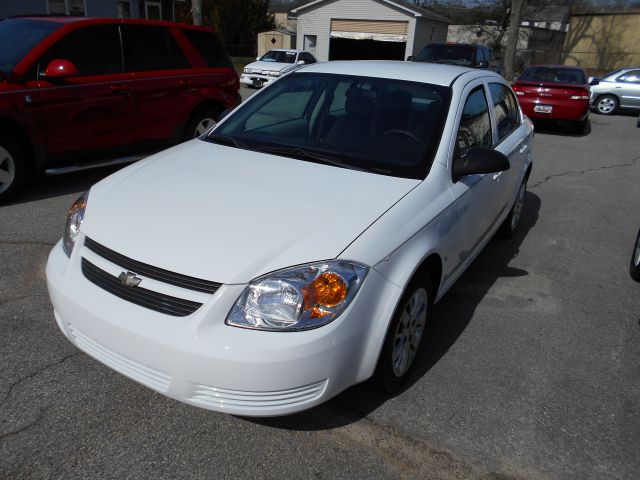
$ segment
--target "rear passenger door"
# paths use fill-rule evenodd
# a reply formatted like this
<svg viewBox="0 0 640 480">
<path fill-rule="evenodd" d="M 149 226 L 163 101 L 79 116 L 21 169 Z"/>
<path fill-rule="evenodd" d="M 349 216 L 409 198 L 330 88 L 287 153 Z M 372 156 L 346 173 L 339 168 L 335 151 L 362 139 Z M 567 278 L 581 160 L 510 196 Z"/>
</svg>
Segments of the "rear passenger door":
<svg viewBox="0 0 640 480">
<path fill-rule="evenodd" d="M 640 70 L 632 70 L 627 72 L 615 81 L 619 83 L 615 87 L 614 93 L 619 93 L 621 106 L 625 107 L 640 108 Z"/>
<path fill-rule="evenodd" d="M 130 144 L 133 140 L 131 132 L 133 124 L 134 103 L 131 95 L 133 88 L 130 76 L 123 70 L 120 36 L 117 25 L 95 25 L 74 30 L 59 41 L 44 54 L 38 65 L 38 80 L 39 92 L 32 104 L 37 110 L 41 125 L 46 137 L 48 155 L 53 156 L 76 154 Z M 55 59 L 68 60 L 75 65 L 78 74 L 65 78 L 48 78 L 43 74 L 50 61 Z"/>
<path fill-rule="evenodd" d="M 512 91 L 504 84 L 497 82 L 490 82 L 488 86 L 491 97 L 492 113 L 495 127 L 494 132 L 495 144 L 494 148 L 507 156 L 510 162 L 510 169 L 498 174 L 498 180 L 503 185 L 506 204 L 510 209 L 524 174 L 525 159 L 527 154 L 529 138 L 526 137 L 525 127 L 522 123 L 522 119 L 517 101 Z"/>
<path fill-rule="evenodd" d="M 130 72 L 135 82 L 135 95 L 134 140 L 137 144 L 176 141 L 181 137 L 183 127 L 197 92 L 194 92 L 191 83 L 191 65 L 177 42 L 163 26 L 133 24 L 126 24 L 121 27 L 124 50 L 125 69 Z"/>
</svg>

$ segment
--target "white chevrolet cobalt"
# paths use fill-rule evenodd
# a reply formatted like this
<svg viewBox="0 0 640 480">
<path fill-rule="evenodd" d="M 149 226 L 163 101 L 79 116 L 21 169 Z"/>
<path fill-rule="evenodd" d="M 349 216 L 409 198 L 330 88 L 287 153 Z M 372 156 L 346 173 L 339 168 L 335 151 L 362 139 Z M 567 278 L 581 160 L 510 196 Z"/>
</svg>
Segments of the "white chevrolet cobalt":
<svg viewBox="0 0 640 480">
<path fill-rule="evenodd" d="M 207 409 L 249 416 L 276 416 L 307 409 L 372 376 L 385 391 L 394 392 L 407 377 L 428 329 L 432 308 L 498 230 L 512 236 L 520 218 L 532 162 L 533 126 L 521 111 L 512 90 L 501 76 L 485 70 L 410 62 L 351 61 L 316 64 L 299 69 L 250 98 L 205 135 L 138 162 L 97 183 L 74 203 L 69 213 L 64 238 L 52 249 L 45 272 L 58 326 L 74 345 L 113 369 L 169 397 Z"/>
</svg>

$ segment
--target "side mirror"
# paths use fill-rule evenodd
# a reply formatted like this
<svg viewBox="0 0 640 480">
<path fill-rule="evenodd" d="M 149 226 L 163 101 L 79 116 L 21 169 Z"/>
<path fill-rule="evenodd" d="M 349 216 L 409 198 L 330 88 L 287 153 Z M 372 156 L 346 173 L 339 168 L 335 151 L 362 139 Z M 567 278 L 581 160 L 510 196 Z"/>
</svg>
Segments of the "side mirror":
<svg viewBox="0 0 640 480">
<path fill-rule="evenodd" d="M 297 63 L 297 65 L 304 65 L 305 63 L 305 61 L 303 60 L 299 60 Z"/>
<path fill-rule="evenodd" d="M 256 56 L 256 61 L 259 61 L 261 57 L 259 55 L 257 58 Z"/>
<path fill-rule="evenodd" d="M 412 61 L 414 60 L 414 56 L 408 56 L 406 60 L 407 61 Z"/>
<path fill-rule="evenodd" d="M 468 175 L 477 174 L 493 173 L 507 170 L 511 167 L 508 158 L 503 154 L 495 150 L 479 147 L 472 147 L 467 151 L 466 155 L 455 158 L 453 163 L 452 172 L 453 181 L 456 182 L 461 178 Z"/>
<path fill-rule="evenodd" d="M 78 71 L 75 65 L 71 61 L 60 59 L 53 59 L 47 66 L 45 70 L 41 74 L 42 77 L 49 78 L 65 78 L 77 75 Z"/>
<path fill-rule="evenodd" d="M 477 63 L 477 68 L 488 68 L 489 66 L 489 62 L 485 60 L 483 60 Z"/>
<path fill-rule="evenodd" d="M 589 80 L 589 85 L 594 86 L 600 84 L 599 79 L 598 79 L 594 77 L 590 77 Z"/>
</svg>

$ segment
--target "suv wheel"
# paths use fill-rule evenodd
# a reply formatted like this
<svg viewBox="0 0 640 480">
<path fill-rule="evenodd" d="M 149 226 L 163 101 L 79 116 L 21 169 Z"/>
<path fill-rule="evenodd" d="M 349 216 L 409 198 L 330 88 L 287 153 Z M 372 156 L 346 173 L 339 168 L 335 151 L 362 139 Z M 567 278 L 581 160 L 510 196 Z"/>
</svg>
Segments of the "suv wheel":
<svg viewBox="0 0 640 480">
<path fill-rule="evenodd" d="M 4 135 L 0 137 L 0 202 L 6 201 L 18 190 L 22 183 L 24 178 L 24 171 L 23 152 L 19 145 L 9 138 Z"/>
<path fill-rule="evenodd" d="M 611 95 L 604 95 L 599 97 L 596 103 L 596 109 L 599 114 L 608 115 L 613 114 L 617 109 L 619 104 L 618 100 L 615 96 Z"/>
<path fill-rule="evenodd" d="M 199 137 L 210 128 L 216 125 L 220 112 L 210 109 L 195 111 L 190 118 L 186 127 L 184 137 L 184 141 Z"/>
</svg>

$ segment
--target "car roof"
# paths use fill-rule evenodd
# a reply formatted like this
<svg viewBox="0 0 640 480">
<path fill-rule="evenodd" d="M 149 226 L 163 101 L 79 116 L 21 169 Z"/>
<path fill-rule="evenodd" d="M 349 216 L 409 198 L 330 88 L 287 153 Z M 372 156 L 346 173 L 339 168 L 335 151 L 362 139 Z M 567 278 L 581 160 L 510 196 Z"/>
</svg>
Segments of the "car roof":
<svg viewBox="0 0 640 480">
<path fill-rule="evenodd" d="M 293 52 L 303 52 L 304 50 L 291 49 L 281 48 L 275 48 L 273 49 L 268 50 L 271 51 L 276 51 Z"/>
<path fill-rule="evenodd" d="M 322 62 L 306 66 L 297 72 L 305 72 L 324 73 L 376 77 L 427 83 L 444 86 L 450 86 L 459 78 L 464 76 L 465 80 L 489 76 L 504 80 L 501 76 L 494 72 L 486 70 L 469 68 L 449 65 L 402 61 L 378 60 L 351 60 L 349 61 L 336 61 Z"/>
<path fill-rule="evenodd" d="M 579 70 L 584 71 L 583 67 L 571 65 L 549 64 L 535 64 L 530 66 L 526 68 L 533 68 L 540 67 L 545 68 L 566 69 Z"/>
</svg>

